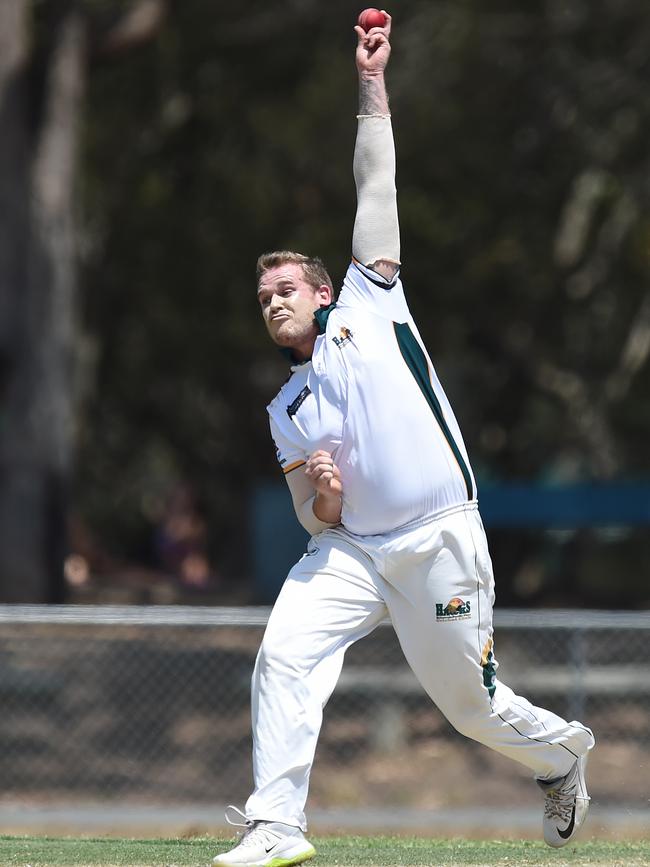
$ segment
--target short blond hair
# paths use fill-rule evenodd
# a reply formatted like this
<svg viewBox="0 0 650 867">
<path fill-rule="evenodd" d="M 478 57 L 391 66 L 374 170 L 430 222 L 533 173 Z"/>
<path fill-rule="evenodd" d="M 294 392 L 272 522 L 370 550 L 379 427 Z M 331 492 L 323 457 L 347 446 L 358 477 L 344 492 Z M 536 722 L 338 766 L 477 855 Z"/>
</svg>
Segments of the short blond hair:
<svg viewBox="0 0 650 867">
<path fill-rule="evenodd" d="M 256 273 L 258 284 L 262 275 L 268 270 L 287 264 L 297 264 L 301 265 L 306 282 L 315 289 L 326 284 L 334 294 L 332 281 L 322 260 L 317 257 L 312 257 L 299 253 L 285 250 L 264 253 L 257 259 Z"/>
</svg>

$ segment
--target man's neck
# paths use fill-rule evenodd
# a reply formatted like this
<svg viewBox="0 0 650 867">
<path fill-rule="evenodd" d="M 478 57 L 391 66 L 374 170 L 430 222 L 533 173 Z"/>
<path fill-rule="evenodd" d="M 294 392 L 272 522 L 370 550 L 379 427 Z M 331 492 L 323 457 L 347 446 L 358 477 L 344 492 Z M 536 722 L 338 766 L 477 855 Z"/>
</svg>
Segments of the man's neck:
<svg viewBox="0 0 650 867">
<path fill-rule="evenodd" d="M 312 356 L 316 338 L 315 334 L 307 340 L 295 345 L 281 347 L 281 351 L 294 363 L 301 363 L 310 359 Z"/>
</svg>

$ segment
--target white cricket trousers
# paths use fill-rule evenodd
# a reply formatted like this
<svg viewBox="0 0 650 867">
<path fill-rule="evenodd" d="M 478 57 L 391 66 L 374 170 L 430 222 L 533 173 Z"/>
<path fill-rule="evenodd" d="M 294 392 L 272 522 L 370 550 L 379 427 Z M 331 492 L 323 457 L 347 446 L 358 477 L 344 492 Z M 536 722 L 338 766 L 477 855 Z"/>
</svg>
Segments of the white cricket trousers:
<svg viewBox="0 0 650 867">
<path fill-rule="evenodd" d="M 341 527 L 327 530 L 310 539 L 308 551 L 291 570 L 274 605 L 257 659 L 252 680 L 253 768 L 255 788 L 245 807 L 247 819 L 283 822 L 306 830 L 305 807 L 311 770 L 325 706 L 340 675 L 346 648 L 369 633 L 389 614 L 407 662 L 434 703 L 459 732 L 529 767 L 541 781 L 562 777 L 594 743 L 593 733 L 580 723 L 567 721 L 519 696 L 496 678 L 496 662 L 492 654 L 494 580 L 485 535 L 476 503 L 448 511 L 418 528 L 372 537 L 354 536 Z"/>
</svg>

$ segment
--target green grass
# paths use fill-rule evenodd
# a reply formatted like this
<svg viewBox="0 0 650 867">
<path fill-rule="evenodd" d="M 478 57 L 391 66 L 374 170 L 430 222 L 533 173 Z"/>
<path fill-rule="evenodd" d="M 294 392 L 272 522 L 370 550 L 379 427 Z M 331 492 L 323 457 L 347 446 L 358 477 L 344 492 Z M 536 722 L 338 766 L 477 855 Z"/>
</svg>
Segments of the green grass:
<svg viewBox="0 0 650 867">
<path fill-rule="evenodd" d="M 569 865 L 620 867 L 633 867 L 650 864 L 650 842 L 619 842 L 585 841 L 558 851 L 550 849 L 540 842 L 447 840 L 408 837 L 344 836 L 311 838 L 318 851 L 317 857 L 309 863 L 315 867 L 362 867 L 410 865 L 433 867 L 452 865 L 472 865 L 476 867 L 512 867 L 517 864 L 533 867 L 563 867 Z M 169 867 L 187 866 L 206 867 L 215 853 L 223 849 L 224 841 L 216 838 L 138 840 L 107 838 L 69 838 L 0 836 L 0 866 L 18 865 L 25 867 Z"/>
</svg>

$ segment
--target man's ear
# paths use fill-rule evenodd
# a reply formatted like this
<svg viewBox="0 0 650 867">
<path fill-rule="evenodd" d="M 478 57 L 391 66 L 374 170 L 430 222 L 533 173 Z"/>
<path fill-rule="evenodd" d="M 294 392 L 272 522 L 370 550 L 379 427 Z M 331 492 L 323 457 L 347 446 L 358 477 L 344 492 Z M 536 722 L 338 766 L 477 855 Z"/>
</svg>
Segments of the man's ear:
<svg viewBox="0 0 650 867">
<path fill-rule="evenodd" d="M 332 288 L 325 284 L 318 287 L 317 292 L 321 306 L 325 307 L 330 305 L 333 300 L 333 293 Z"/>
</svg>

